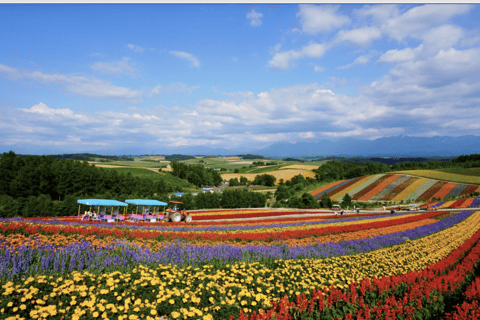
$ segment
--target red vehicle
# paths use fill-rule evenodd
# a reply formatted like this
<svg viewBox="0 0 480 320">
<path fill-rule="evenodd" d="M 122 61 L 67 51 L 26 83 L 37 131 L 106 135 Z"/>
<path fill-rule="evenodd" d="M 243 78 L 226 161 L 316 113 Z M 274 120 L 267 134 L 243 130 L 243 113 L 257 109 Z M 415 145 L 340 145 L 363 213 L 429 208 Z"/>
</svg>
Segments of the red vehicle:
<svg viewBox="0 0 480 320">
<path fill-rule="evenodd" d="M 166 209 L 165 214 L 165 221 L 168 222 L 179 222 L 183 221 L 187 223 L 192 222 L 192 218 L 189 213 L 185 210 L 180 210 L 177 208 L 177 204 L 183 204 L 183 202 L 175 201 L 170 201 L 168 202 L 173 204 L 173 208 L 170 207 Z"/>
</svg>

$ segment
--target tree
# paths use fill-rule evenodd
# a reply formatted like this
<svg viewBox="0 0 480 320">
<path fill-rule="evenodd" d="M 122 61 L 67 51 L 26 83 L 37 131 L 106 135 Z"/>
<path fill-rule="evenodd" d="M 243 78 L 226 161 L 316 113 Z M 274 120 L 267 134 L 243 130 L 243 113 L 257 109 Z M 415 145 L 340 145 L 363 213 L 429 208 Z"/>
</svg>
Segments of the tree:
<svg viewBox="0 0 480 320">
<path fill-rule="evenodd" d="M 352 201 L 351 196 L 347 193 L 346 193 L 343 198 L 342 201 L 342 207 L 346 208 L 347 207 L 352 207 Z"/>
<path fill-rule="evenodd" d="M 234 171 L 234 173 L 239 173 L 240 170 L 237 168 L 235 168 Z"/>
<path fill-rule="evenodd" d="M 240 183 L 239 182 L 237 178 L 233 178 L 229 180 L 229 185 L 230 187 L 239 186 Z"/>
<path fill-rule="evenodd" d="M 321 208 L 331 208 L 333 207 L 333 203 L 331 199 L 328 196 L 325 192 L 321 199 L 320 204 Z"/>
</svg>

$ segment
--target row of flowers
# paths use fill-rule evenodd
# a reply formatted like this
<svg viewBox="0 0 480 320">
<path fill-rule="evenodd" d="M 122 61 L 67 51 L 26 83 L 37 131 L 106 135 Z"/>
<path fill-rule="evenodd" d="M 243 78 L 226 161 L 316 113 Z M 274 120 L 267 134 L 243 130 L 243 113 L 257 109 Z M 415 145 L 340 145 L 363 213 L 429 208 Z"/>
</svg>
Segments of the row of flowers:
<svg viewBox="0 0 480 320">
<path fill-rule="evenodd" d="M 322 246 L 295 248 L 280 247 L 258 248 L 240 248 L 233 246 L 196 247 L 196 251 L 187 245 L 175 243 L 156 252 L 135 248 L 126 241 L 113 243 L 109 247 L 92 249 L 86 241 L 72 246 L 46 246 L 33 250 L 29 247 L 18 247 L 16 252 L 12 250 L 2 254 L 2 264 L 11 257 L 15 262 L 0 271 L 6 277 L 8 270 L 37 267 L 19 277 L 12 277 L 2 282 L 0 294 L 0 311 L 6 315 L 18 315 L 24 318 L 34 318 L 65 317 L 70 319 L 104 317 L 123 319 L 152 318 L 163 314 L 176 319 L 225 319 L 242 317 L 243 312 L 250 315 L 269 312 L 286 301 L 295 303 L 296 311 L 288 308 L 288 312 L 302 312 L 308 308 L 308 302 L 319 303 L 318 292 L 326 295 L 322 305 L 329 308 L 350 301 L 342 299 L 344 295 L 354 291 L 373 309 L 382 294 L 377 292 L 375 279 L 370 286 L 368 279 L 408 274 L 420 270 L 437 263 L 465 244 L 480 229 L 480 213 L 462 212 L 433 224 L 393 234 L 355 241 L 347 241 L 323 246 L 322 254 L 317 254 Z M 397 286 L 402 290 L 403 282 L 409 287 L 413 276 L 404 276 Z M 82 257 L 84 270 L 80 270 Z M 25 265 L 31 261 L 36 262 L 29 266 Z M 350 290 L 356 284 L 358 290 Z M 330 298 L 325 293 L 332 291 Z M 62 257 L 67 258 L 64 264 Z"/>
<path fill-rule="evenodd" d="M 247 315 L 242 310 L 239 320 L 284 319 L 305 319 L 309 318 L 322 319 L 369 319 L 373 318 L 378 319 L 437 319 L 445 317 L 447 319 L 478 319 L 480 315 L 478 300 L 480 296 L 480 278 L 474 278 L 480 265 L 480 230 L 445 258 L 421 271 L 415 271 L 405 274 L 370 279 L 365 277 L 361 282 L 351 282 L 348 290 L 340 290 L 334 286 L 320 290 L 312 290 L 310 296 L 303 294 L 297 295 L 295 299 L 283 298 L 269 310 Z"/>
<path fill-rule="evenodd" d="M 13 233 L 21 233 L 27 235 L 33 235 L 38 233 L 47 234 L 75 234 L 105 236 L 112 236 L 123 239 L 136 239 L 141 238 L 146 239 L 169 240 L 181 239 L 188 240 L 217 241 L 266 241 L 296 239 L 310 237 L 316 237 L 328 234 L 343 233 L 376 228 L 380 228 L 398 224 L 402 224 L 431 218 L 443 214 L 439 212 L 430 212 L 422 214 L 398 214 L 394 215 L 366 216 L 339 220 L 327 220 L 292 223 L 271 224 L 267 225 L 258 224 L 254 226 L 232 226 L 190 227 L 179 230 L 166 230 L 159 227 L 150 227 L 146 229 L 137 228 L 133 229 L 123 226 L 106 228 L 98 226 L 81 226 L 70 224 L 63 225 L 47 224 L 39 224 L 23 222 L 14 222 L 0 223 L 0 233 L 7 235 Z"/>
</svg>

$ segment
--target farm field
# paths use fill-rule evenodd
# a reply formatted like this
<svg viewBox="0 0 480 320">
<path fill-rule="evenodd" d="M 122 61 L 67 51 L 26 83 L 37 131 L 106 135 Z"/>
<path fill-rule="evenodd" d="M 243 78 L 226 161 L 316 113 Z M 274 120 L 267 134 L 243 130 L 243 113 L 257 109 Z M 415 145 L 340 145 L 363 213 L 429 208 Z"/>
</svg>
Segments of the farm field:
<svg viewBox="0 0 480 320">
<path fill-rule="evenodd" d="M 283 170 L 267 171 L 262 174 L 268 174 L 274 176 L 276 179 L 276 184 L 278 184 L 280 179 L 283 179 L 284 181 L 291 180 L 295 176 L 300 174 L 306 178 L 308 177 L 314 179 L 316 176 L 314 172 L 312 171 L 301 169 L 287 169 Z M 240 179 L 241 176 L 246 177 L 249 181 L 253 181 L 258 174 L 246 173 L 229 173 L 225 174 L 221 174 L 222 178 L 227 181 L 234 178 Z"/>
<path fill-rule="evenodd" d="M 478 278 L 474 275 L 480 264 L 480 212 L 470 210 L 452 213 L 439 210 L 421 213 L 373 214 L 342 216 L 275 218 L 254 221 L 202 222 L 170 224 L 80 222 L 78 218 L 13 218 L 0 220 L 0 292 L 0 318 L 49 319 L 157 319 L 162 316 L 168 319 L 249 319 L 326 318 L 332 314 L 341 319 L 401 318 L 410 318 L 415 314 L 428 314 L 430 319 L 460 319 L 472 310 L 478 310 Z M 251 210 L 230 211 L 229 215 L 255 213 Z M 209 211 L 197 212 L 207 218 Z"/>
<path fill-rule="evenodd" d="M 403 172 L 366 176 L 347 180 L 337 181 L 317 189 L 310 192 L 316 199 L 320 199 L 325 193 L 333 200 L 341 201 L 346 194 L 349 194 L 353 200 L 368 201 L 427 201 L 434 198 L 441 199 L 447 197 L 455 197 L 468 195 L 475 192 L 480 192 L 480 185 L 444 181 L 426 178 L 421 178 L 410 175 L 422 171 L 427 171 L 436 172 L 431 170 L 413 170 L 404 172 L 409 174 L 402 174 Z M 440 173 L 438 177 L 448 178 L 448 173 Z M 458 176 L 456 174 L 451 175 Z"/>
<path fill-rule="evenodd" d="M 476 169 L 450 168 L 449 169 L 429 170 L 418 170 L 400 171 L 397 172 L 400 173 L 432 179 L 449 181 L 453 182 L 471 184 L 475 184 L 480 185 L 480 170 Z"/>
</svg>

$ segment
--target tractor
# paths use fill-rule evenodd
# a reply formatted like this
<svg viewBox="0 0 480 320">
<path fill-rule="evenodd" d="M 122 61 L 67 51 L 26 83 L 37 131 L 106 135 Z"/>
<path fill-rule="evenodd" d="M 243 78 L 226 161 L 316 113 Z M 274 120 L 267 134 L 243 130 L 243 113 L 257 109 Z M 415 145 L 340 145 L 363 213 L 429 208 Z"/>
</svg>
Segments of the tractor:
<svg viewBox="0 0 480 320">
<path fill-rule="evenodd" d="M 177 208 L 177 204 L 183 204 L 183 202 L 175 201 L 168 201 L 173 204 L 173 206 L 175 207 L 166 209 L 165 214 L 165 221 L 168 222 L 179 222 L 183 221 L 187 223 L 192 222 L 192 218 L 189 213 L 185 210 L 180 210 Z"/>
</svg>

